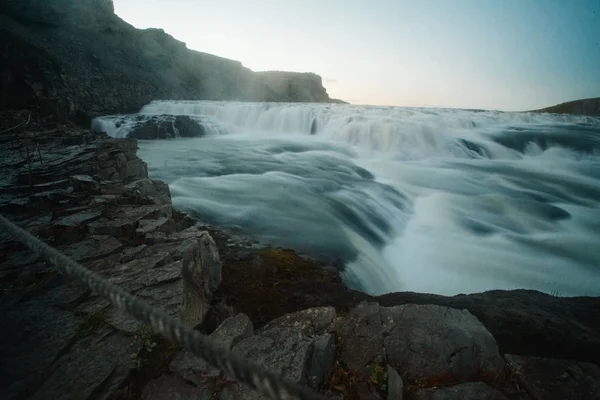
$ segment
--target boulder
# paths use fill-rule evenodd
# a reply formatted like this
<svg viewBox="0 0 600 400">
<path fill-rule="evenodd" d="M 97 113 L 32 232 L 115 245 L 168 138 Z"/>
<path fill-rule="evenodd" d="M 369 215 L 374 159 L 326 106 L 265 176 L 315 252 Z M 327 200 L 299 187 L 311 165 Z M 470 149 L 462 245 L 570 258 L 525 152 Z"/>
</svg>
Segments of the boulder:
<svg viewBox="0 0 600 400">
<path fill-rule="evenodd" d="M 171 363 L 169 367 L 170 371 L 186 380 L 196 384 L 201 384 L 207 377 L 212 378 L 217 378 L 220 374 L 220 370 L 210 365 L 204 360 L 200 358 L 185 349 L 179 353 Z M 225 321 L 208 337 L 214 344 L 221 347 L 226 350 L 229 350 L 240 341 L 253 335 L 253 330 L 252 323 L 246 315 L 242 314 L 237 315 Z"/>
<path fill-rule="evenodd" d="M 207 232 L 203 232 L 199 239 L 188 239 L 180 246 L 183 263 L 182 269 L 183 285 L 183 302 L 180 315 L 183 322 L 188 325 L 194 327 L 202 323 L 209 309 L 213 294 L 221 282 L 221 275 L 222 266 L 215 242 Z"/>
<path fill-rule="evenodd" d="M 480 320 L 495 338 L 500 348 L 501 353 L 518 354 L 549 358 L 575 359 L 600 364 L 600 312 L 600 297 L 558 297 L 532 290 L 494 290 L 481 293 L 448 297 L 439 295 L 404 292 L 387 294 L 378 297 L 377 302 L 383 306 L 392 306 L 404 304 L 432 304 L 459 309 L 466 309 Z"/>
<path fill-rule="evenodd" d="M 140 121 L 134 124 L 127 135 L 128 138 L 147 139 L 166 139 L 180 137 L 200 137 L 205 135 L 205 129 L 197 120 L 185 115 L 159 115 L 147 116 L 141 115 L 137 117 Z"/>
<path fill-rule="evenodd" d="M 596 365 L 591 363 L 568 360 L 511 355 L 505 355 L 508 366 L 519 381 L 534 400 L 557 400 L 596 399 L 600 398 L 600 368 Z"/>
<path fill-rule="evenodd" d="M 348 368 L 364 376 L 368 375 L 368 366 L 373 363 L 389 363 L 406 380 L 411 383 L 440 384 L 446 382 L 464 382 L 479 378 L 494 379 L 501 373 L 504 363 L 498 352 L 498 348 L 493 337 L 477 319 L 467 311 L 431 305 L 407 305 L 391 307 L 381 307 L 376 303 L 361 303 L 345 317 L 336 322 L 336 327 L 344 342 L 341 357 Z"/>
<path fill-rule="evenodd" d="M 310 362 L 312 351 L 312 341 L 307 338 L 300 333 L 290 329 L 274 328 L 243 340 L 233 347 L 232 352 L 239 356 L 251 360 L 276 374 L 280 374 L 286 379 L 300 383 L 307 384 L 307 372 Z M 232 390 L 235 394 L 233 398 L 248 399 L 260 399 L 265 398 L 252 389 L 238 383 L 232 386 Z"/>
<path fill-rule="evenodd" d="M 265 331 L 274 328 L 286 328 L 293 329 L 300 332 L 304 335 L 309 337 L 324 334 L 327 330 L 331 328 L 336 317 L 336 312 L 334 307 L 316 307 L 288 314 L 287 314 L 272 321 L 266 324 L 260 331 Z"/>
<path fill-rule="evenodd" d="M 434 388 L 419 390 L 407 396 L 408 400 L 461 400 L 465 399 L 474 400 L 508 400 L 508 398 L 501 392 L 493 388 L 482 382 L 470 382 L 449 387 L 441 388 Z"/>
</svg>

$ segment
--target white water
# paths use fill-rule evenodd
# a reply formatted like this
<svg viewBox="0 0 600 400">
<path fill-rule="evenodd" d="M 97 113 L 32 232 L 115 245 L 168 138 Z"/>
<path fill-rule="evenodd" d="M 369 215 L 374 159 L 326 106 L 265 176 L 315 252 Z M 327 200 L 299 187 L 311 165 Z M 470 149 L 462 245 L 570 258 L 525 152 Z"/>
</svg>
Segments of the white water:
<svg viewBox="0 0 600 400">
<path fill-rule="evenodd" d="M 143 107 L 142 114 L 187 114 L 203 122 L 208 134 L 202 138 L 139 142 L 139 155 L 148 162 L 151 176 L 169 182 L 175 206 L 195 212 L 201 221 L 242 229 L 265 241 L 345 263 L 346 282 L 371 294 L 406 290 L 450 295 L 496 289 L 529 288 L 560 295 L 600 295 L 600 120 L 595 118 L 502 112 L 342 105 L 158 101 Z M 130 125 L 115 126 L 115 117 L 95 119 L 93 126 L 114 136 L 126 136 Z"/>
</svg>

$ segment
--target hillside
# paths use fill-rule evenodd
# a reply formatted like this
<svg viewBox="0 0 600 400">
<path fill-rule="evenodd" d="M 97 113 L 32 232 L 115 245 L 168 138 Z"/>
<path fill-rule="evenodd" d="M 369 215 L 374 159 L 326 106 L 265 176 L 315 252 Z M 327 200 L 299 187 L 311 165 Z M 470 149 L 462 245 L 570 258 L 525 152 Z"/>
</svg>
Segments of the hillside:
<svg viewBox="0 0 600 400">
<path fill-rule="evenodd" d="M 563 114 L 589 115 L 590 116 L 600 116 L 600 97 L 596 98 L 592 98 L 572 101 L 563 103 L 549 107 L 537 110 L 533 110 L 532 112 L 558 113 Z"/>
<path fill-rule="evenodd" d="M 270 72 L 256 73 L 245 67 L 239 62 L 188 49 L 185 45 L 160 29 L 136 29 L 115 15 L 112 0 L 82 0 L 75 2 L 67 0 L 40 1 L 32 0 L 8 0 L 0 3 L 1 73 L 0 109 L 29 107 L 34 104 L 83 124 L 88 124 L 91 118 L 105 114 L 137 112 L 141 106 L 154 99 L 163 99 L 327 102 L 331 101 L 318 75 L 310 73 Z"/>
</svg>

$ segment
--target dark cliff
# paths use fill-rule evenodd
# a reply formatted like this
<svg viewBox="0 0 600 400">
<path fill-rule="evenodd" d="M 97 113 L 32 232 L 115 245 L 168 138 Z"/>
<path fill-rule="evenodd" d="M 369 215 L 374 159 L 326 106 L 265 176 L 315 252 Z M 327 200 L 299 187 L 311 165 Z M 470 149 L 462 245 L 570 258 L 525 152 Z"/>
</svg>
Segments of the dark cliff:
<svg viewBox="0 0 600 400">
<path fill-rule="evenodd" d="M 572 101 L 563 103 L 554 106 L 532 111 L 535 112 L 555 113 L 562 114 L 574 114 L 579 115 L 600 116 L 600 97 L 596 98 L 592 98 Z"/>
<path fill-rule="evenodd" d="M 164 99 L 325 102 L 331 101 L 318 75 L 289 73 L 256 73 L 245 67 L 239 62 L 187 49 L 186 45 L 159 29 L 139 30 L 120 19 L 114 12 L 112 0 L 5 0 L 0 6 L 0 39 L 1 47 L 0 76 L 0 109 L 30 107 L 34 104 L 84 124 L 96 115 L 134 112 L 153 99 Z"/>
</svg>

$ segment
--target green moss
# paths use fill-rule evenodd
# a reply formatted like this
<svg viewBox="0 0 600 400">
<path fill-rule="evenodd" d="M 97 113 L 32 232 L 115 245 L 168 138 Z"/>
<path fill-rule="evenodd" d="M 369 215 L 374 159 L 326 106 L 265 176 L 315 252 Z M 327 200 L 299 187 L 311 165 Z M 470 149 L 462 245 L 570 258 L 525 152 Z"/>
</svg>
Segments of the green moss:
<svg viewBox="0 0 600 400">
<path fill-rule="evenodd" d="M 387 383 L 388 377 L 386 369 L 383 365 L 378 364 L 374 364 L 370 366 L 370 370 L 369 383 L 377 389 L 385 392 L 387 388 Z"/>
<path fill-rule="evenodd" d="M 103 310 L 94 310 L 81 318 L 77 327 L 76 336 L 80 338 L 86 337 L 96 332 L 108 324 L 108 318 Z"/>
</svg>

